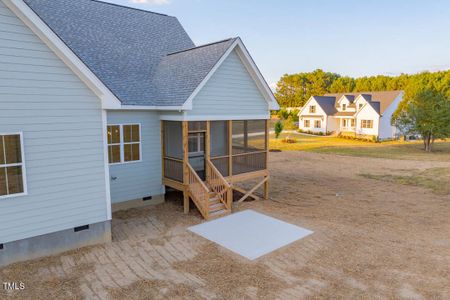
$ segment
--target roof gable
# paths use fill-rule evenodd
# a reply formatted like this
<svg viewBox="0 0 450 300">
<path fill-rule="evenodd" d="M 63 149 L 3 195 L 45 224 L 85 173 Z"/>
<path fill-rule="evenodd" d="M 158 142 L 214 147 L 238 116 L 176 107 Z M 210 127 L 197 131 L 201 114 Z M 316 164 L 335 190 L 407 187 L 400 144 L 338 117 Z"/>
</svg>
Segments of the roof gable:
<svg viewBox="0 0 450 300">
<path fill-rule="evenodd" d="M 326 96 L 334 96 L 338 98 L 338 99 L 344 95 L 352 95 L 356 97 L 355 101 L 360 95 L 368 102 L 372 101 L 373 102 L 379 102 L 380 104 L 380 113 L 382 114 L 403 91 L 399 90 L 394 90 L 396 91 L 386 91 L 366 92 L 344 93 L 334 93 L 324 95 Z"/>
<path fill-rule="evenodd" d="M 150 78 L 161 60 L 166 54 L 194 47 L 194 44 L 181 25 L 175 17 L 129 8 L 92 0 L 23 0 L 83 62 L 120 100 L 123 104 L 132 103 L 138 99 L 148 99 L 148 105 L 156 105 L 161 104 L 147 98 L 153 92 Z"/>
</svg>

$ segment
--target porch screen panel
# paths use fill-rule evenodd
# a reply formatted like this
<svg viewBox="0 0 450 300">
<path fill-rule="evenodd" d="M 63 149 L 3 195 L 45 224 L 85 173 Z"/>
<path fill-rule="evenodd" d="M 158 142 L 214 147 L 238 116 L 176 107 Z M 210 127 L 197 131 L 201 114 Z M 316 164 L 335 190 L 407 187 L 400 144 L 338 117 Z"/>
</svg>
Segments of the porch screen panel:
<svg viewBox="0 0 450 300">
<path fill-rule="evenodd" d="M 266 169 L 266 142 L 267 138 L 266 131 L 266 120 L 244 120 L 242 121 L 233 121 L 232 132 L 232 170 L 233 175 L 262 170 Z"/>
<path fill-rule="evenodd" d="M 229 162 L 229 154 L 228 131 L 228 121 L 210 121 L 210 153 L 211 161 L 223 176 L 229 176 L 229 170 L 228 166 Z"/>
<path fill-rule="evenodd" d="M 183 182 L 183 153 L 182 130 L 182 122 L 172 121 L 164 121 L 163 133 L 164 149 L 164 177 L 181 182 Z"/>
<path fill-rule="evenodd" d="M 233 154 L 247 153 L 265 150 L 265 138 L 266 140 L 265 131 L 265 120 L 245 120 L 243 121 L 233 121 L 232 131 L 233 145 Z"/>
<path fill-rule="evenodd" d="M 232 161 L 233 162 L 232 169 L 233 175 L 236 175 L 244 173 L 257 171 L 266 169 L 266 152 L 257 152 L 255 153 L 250 153 L 241 155 L 237 155 L 233 156 Z"/>
<path fill-rule="evenodd" d="M 182 132 L 182 122 L 172 121 L 164 121 L 164 142 L 165 156 L 168 157 L 180 159 L 183 160 L 183 155 Z"/>
</svg>

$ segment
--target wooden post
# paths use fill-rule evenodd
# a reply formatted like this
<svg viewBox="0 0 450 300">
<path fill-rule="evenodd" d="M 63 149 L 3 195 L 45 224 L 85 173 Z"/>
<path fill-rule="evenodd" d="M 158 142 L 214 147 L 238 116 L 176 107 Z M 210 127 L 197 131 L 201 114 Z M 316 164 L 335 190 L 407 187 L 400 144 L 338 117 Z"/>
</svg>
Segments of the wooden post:
<svg viewBox="0 0 450 300">
<path fill-rule="evenodd" d="M 184 188 L 183 192 L 184 204 L 184 213 L 189 213 L 189 201 L 188 188 L 189 182 L 188 165 L 187 167 L 189 157 L 188 156 L 188 122 L 183 120 L 182 125 L 182 135 L 183 157 L 183 182 Z"/>
<path fill-rule="evenodd" d="M 269 150 L 269 122 L 267 119 L 265 122 L 265 148 L 266 152 L 265 159 L 265 168 L 268 169 Z M 269 199 L 269 180 L 267 179 L 264 183 L 264 199 L 267 200 Z"/>
<path fill-rule="evenodd" d="M 205 159 L 206 181 L 209 182 L 210 180 L 210 168 L 206 166 L 206 161 L 210 162 L 210 148 L 211 144 L 210 141 L 210 121 L 206 121 L 205 143 Z"/>
</svg>

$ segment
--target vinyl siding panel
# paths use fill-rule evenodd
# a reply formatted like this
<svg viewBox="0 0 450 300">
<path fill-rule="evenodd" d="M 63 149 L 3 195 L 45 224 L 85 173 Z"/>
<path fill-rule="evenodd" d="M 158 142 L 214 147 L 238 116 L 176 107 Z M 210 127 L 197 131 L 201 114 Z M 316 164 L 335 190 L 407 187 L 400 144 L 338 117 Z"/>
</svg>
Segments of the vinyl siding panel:
<svg viewBox="0 0 450 300">
<path fill-rule="evenodd" d="M 210 116 L 212 119 L 222 115 L 224 119 L 235 119 L 244 116 L 269 116 L 268 104 L 260 92 L 256 84 L 239 57 L 234 50 L 226 59 L 196 96 L 193 100 L 193 111 L 186 111 L 186 116 L 190 117 L 201 116 Z"/>
<path fill-rule="evenodd" d="M 104 162 L 101 102 L 61 60 L 14 15 L 0 1 L 0 133 L 23 132 L 28 195 L 22 196 L 0 199 L 0 243 L 4 243 L 107 220 L 105 175 Z"/>
<path fill-rule="evenodd" d="M 109 124 L 128 124 L 132 123 L 141 125 L 141 161 L 121 164 L 115 164 L 109 166 L 111 177 L 115 177 L 118 179 L 110 181 L 111 191 L 111 199 L 113 203 L 117 203 L 130 200 L 140 199 L 144 197 L 163 194 L 164 192 L 162 185 L 160 125 L 159 114 L 156 112 L 140 111 L 108 111 L 107 118 Z"/>
</svg>

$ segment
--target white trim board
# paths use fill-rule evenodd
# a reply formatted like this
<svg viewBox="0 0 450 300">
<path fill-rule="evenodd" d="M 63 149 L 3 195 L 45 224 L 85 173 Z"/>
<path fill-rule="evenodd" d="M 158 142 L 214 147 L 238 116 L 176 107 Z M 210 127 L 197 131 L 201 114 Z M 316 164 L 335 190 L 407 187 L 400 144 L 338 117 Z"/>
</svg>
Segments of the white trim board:
<svg viewBox="0 0 450 300">
<path fill-rule="evenodd" d="M 250 260 L 253 260 L 290 244 L 313 233 L 312 231 L 297 226 L 271 217 L 252 210 L 244 210 L 218 219 L 193 226 L 188 228 L 188 230 L 197 234 Z"/>
<path fill-rule="evenodd" d="M 268 112 L 267 114 L 249 115 L 208 115 L 190 116 L 186 116 L 183 112 L 179 115 L 161 115 L 159 120 L 172 121 L 212 121 L 235 120 L 265 120 L 270 119 L 270 113 Z"/>
</svg>

